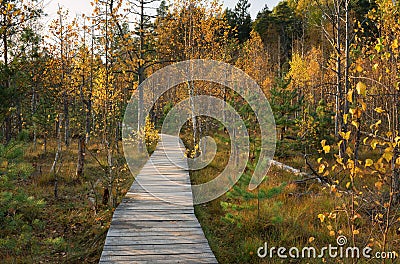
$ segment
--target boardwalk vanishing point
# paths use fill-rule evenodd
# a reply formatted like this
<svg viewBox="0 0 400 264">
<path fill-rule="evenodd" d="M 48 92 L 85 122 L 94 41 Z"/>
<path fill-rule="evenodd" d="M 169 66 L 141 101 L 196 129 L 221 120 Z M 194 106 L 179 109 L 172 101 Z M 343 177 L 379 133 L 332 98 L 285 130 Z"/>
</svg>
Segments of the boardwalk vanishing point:
<svg viewBox="0 0 400 264">
<path fill-rule="evenodd" d="M 200 225 L 194 213 L 192 190 L 188 171 L 186 161 L 182 154 L 184 146 L 176 137 L 162 134 L 155 151 L 139 173 L 130 189 L 114 213 L 100 260 L 100 264 L 107 263 L 218 263 L 211 249 Z M 175 203 L 165 202 L 171 200 Z"/>
</svg>

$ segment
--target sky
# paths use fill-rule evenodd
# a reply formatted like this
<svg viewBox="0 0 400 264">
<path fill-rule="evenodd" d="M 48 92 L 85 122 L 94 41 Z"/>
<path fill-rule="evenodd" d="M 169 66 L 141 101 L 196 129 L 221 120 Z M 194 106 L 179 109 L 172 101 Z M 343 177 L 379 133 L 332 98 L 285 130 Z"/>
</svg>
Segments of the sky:
<svg viewBox="0 0 400 264">
<path fill-rule="evenodd" d="M 255 19 L 259 11 L 260 11 L 267 5 L 270 10 L 275 6 L 278 4 L 279 0 L 249 0 L 250 5 L 251 4 L 250 8 L 250 12 L 253 19 Z M 238 1 L 239 0 L 222 0 L 225 7 L 234 8 L 234 7 Z"/>
<path fill-rule="evenodd" d="M 90 0 L 45 0 L 45 12 L 49 15 L 49 19 L 53 19 L 56 15 L 57 10 L 59 5 L 69 10 L 71 15 L 75 14 L 80 14 L 84 13 L 89 15 L 93 7 L 90 4 Z M 271 10 L 280 0 L 249 0 L 250 5 L 250 12 L 253 19 L 254 19 L 259 11 L 263 9 L 266 4 Z M 238 0 L 221 0 L 225 7 L 234 8 Z"/>
</svg>

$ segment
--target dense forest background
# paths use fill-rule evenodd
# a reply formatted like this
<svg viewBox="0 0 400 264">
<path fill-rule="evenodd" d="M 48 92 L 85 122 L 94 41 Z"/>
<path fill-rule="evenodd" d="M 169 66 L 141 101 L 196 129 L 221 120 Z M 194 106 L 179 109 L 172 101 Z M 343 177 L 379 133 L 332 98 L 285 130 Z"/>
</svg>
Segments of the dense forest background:
<svg viewBox="0 0 400 264">
<path fill-rule="evenodd" d="M 177 0 L 170 2 L 150 0 L 96 0 L 92 2 L 93 13 L 75 17 L 60 7 L 47 31 L 43 25 L 43 3 L 35 0 L 0 0 L 0 204 L 0 257 L 7 262 L 97 262 L 113 210 L 134 180 L 123 157 L 121 132 L 125 108 L 132 94 L 148 76 L 169 64 L 190 59 L 212 59 L 235 65 L 256 80 L 268 98 L 275 116 L 277 135 L 276 160 L 293 168 L 275 166 L 269 173 L 266 180 L 257 190 L 250 192 L 246 188 L 253 166 L 250 161 L 241 183 L 219 199 L 195 209 L 218 260 L 223 263 L 237 262 L 258 263 L 257 248 L 267 241 L 276 245 L 325 245 L 333 242 L 338 234 L 345 234 L 352 245 L 370 246 L 377 250 L 390 251 L 400 249 L 400 57 L 400 7 L 395 0 L 285 0 L 271 10 L 266 6 L 253 21 L 249 13 L 249 0 L 239 0 L 235 8 L 223 10 L 219 1 Z M 259 129 L 253 112 L 238 94 L 214 84 L 198 83 L 190 89 L 178 87 L 165 94 L 155 105 L 146 123 L 147 143 L 150 150 L 157 139 L 155 135 L 168 111 L 180 101 L 193 95 L 210 94 L 221 98 L 233 105 L 246 122 L 252 144 L 251 161 L 257 161 L 259 150 Z M 211 167 L 192 173 L 192 182 L 205 180 L 220 171 L 229 156 L 228 135 L 215 122 L 204 117 L 195 118 L 182 134 L 190 151 L 200 151 L 196 143 L 201 136 L 214 135 L 217 139 L 219 153 Z"/>
</svg>

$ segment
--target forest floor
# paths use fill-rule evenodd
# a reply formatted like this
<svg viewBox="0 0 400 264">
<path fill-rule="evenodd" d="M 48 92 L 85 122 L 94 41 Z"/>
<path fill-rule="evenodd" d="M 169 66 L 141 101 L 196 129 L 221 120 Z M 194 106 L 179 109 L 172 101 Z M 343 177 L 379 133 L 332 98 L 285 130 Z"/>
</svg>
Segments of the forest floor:
<svg viewBox="0 0 400 264">
<path fill-rule="evenodd" d="M 86 157 L 84 175 L 81 179 L 76 179 L 75 175 L 77 151 L 77 144 L 74 140 L 69 148 L 63 150 L 61 168 L 57 173 L 57 197 L 55 197 L 55 175 L 49 172 L 55 153 L 55 142 L 50 142 L 44 154 L 39 144 L 35 149 L 31 143 L 14 143 L 0 149 L 0 256 L 3 263 L 98 263 L 112 215 L 113 209 L 107 205 L 102 204 L 103 187 L 101 178 L 104 172 L 97 162 L 106 162 L 105 152 L 98 144 L 91 144 L 89 148 L 98 161 L 87 153 Z M 253 192 L 247 190 L 248 178 L 243 177 L 231 191 L 216 200 L 195 207 L 195 211 L 212 249 L 220 263 L 282 263 L 282 258 L 259 258 L 256 251 L 267 242 L 270 247 L 300 247 L 313 246 L 319 249 L 330 244 L 336 245 L 337 235 L 346 235 L 349 243 L 353 240 L 359 245 L 368 245 L 377 250 L 382 240 L 382 226 L 373 224 L 367 219 L 368 207 L 358 213 L 362 216 L 357 224 L 361 232 L 356 236 L 349 235 L 348 222 L 345 211 L 341 206 L 349 199 L 349 195 L 340 195 L 325 185 L 313 180 L 295 183 L 300 177 L 272 166 L 263 184 Z M 216 139 L 218 150 L 216 156 L 209 166 L 199 171 L 191 172 L 191 180 L 195 184 L 211 180 L 223 170 L 229 158 L 229 146 L 222 132 Z M 114 194 L 119 202 L 135 179 L 126 167 L 122 165 L 116 184 L 117 188 Z M 292 259 L 285 262 L 300 263 L 352 263 L 347 259 L 331 260 L 327 259 Z M 400 239 L 394 228 L 388 235 L 386 249 L 397 251 L 400 247 Z M 298 168 L 304 168 L 304 161 L 302 157 L 293 157 L 284 159 L 285 164 Z M 122 149 L 115 158 L 124 164 Z M 394 263 L 391 259 L 386 263 Z M 365 263 L 361 260 L 357 263 Z"/>
<path fill-rule="evenodd" d="M 294 246 L 301 250 L 305 247 L 313 247 L 317 249 L 317 255 L 323 247 L 328 245 L 337 246 L 337 237 L 344 235 L 347 239 L 347 246 L 356 246 L 360 248 L 360 253 L 363 247 L 369 246 L 376 252 L 381 250 L 390 254 L 394 251 L 399 255 L 400 243 L 400 236 L 396 229 L 400 227 L 399 223 L 388 232 L 386 248 L 383 250 L 382 242 L 384 238 L 382 221 L 369 220 L 373 205 L 366 203 L 361 205 L 356 213 L 359 218 L 355 220 L 359 233 L 352 235 L 349 226 L 349 211 L 344 206 L 351 198 L 350 194 L 333 189 L 315 180 L 305 180 L 300 176 L 292 174 L 277 167 L 272 166 L 262 184 L 254 191 L 248 191 L 249 177 L 242 177 L 232 190 L 215 200 L 195 207 L 195 211 L 212 249 L 220 263 L 395 263 L 399 260 L 387 259 L 365 259 L 361 255 L 360 259 L 344 258 L 330 258 L 327 253 L 321 258 L 292 258 L 284 259 L 277 257 L 276 249 L 284 246 L 287 250 Z M 202 170 L 191 172 L 192 183 L 196 184 L 209 181 L 218 175 L 224 168 L 227 163 L 230 150 L 224 135 L 215 138 L 218 148 L 216 156 L 210 165 Z M 302 155 L 278 160 L 303 171 L 307 171 Z M 263 246 L 267 243 L 269 249 L 276 247 L 271 259 L 268 254 L 262 259 L 257 254 L 258 248 Z M 364 179 L 365 183 L 373 185 L 374 179 Z"/>
<path fill-rule="evenodd" d="M 62 156 L 57 171 L 57 184 L 54 173 L 49 172 L 54 159 L 56 146 L 54 141 L 47 145 L 48 150 L 45 154 L 39 144 L 35 149 L 31 143 L 12 143 L 7 147 L 0 150 L 1 167 L 0 178 L 0 255 L 3 263 L 98 263 L 108 228 L 111 220 L 113 209 L 107 205 L 102 204 L 103 188 L 101 178 L 104 172 L 95 159 L 86 152 L 84 176 L 77 180 L 75 174 L 77 155 L 77 142 L 72 141 L 71 145 L 62 151 Z M 123 170 L 117 180 L 118 188 L 114 194 L 119 201 L 132 183 L 134 179 L 128 170 Z M 104 151 L 94 143 L 89 147 L 100 162 L 105 161 Z M 123 153 L 116 154 L 116 159 L 123 160 Z M 55 186 L 57 186 L 57 198 L 55 194 Z"/>
</svg>

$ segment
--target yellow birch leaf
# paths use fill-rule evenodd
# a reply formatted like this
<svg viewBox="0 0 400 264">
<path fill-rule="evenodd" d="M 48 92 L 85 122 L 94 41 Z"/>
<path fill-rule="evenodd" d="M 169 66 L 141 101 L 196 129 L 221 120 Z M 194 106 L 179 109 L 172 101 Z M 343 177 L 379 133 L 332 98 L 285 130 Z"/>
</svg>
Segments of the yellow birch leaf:
<svg viewBox="0 0 400 264">
<path fill-rule="evenodd" d="M 324 222 L 325 219 L 325 215 L 323 214 L 318 214 L 318 218 L 320 219 L 321 223 Z"/>
<path fill-rule="evenodd" d="M 390 162 L 393 156 L 393 153 L 389 152 L 385 152 L 382 156 L 388 163 Z"/>
<path fill-rule="evenodd" d="M 323 147 L 323 149 L 326 155 L 327 154 L 330 152 L 331 147 L 328 145 L 327 145 Z"/>
<path fill-rule="evenodd" d="M 377 145 L 378 145 L 378 141 L 375 139 L 373 139 L 370 145 L 371 145 L 372 149 L 375 150 Z"/>
<path fill-rule="evenodd" d="M 366 111 L 367 107 L 366 103 L 363 101 L 361 101 L 361 104 L 363 111 Z"/>
<path fill-rule="evenodd" d="M 366 85 L 362 82 L 358 82 L 356 86 L 357 91 L 359 95 L 367 96 L 366 95 Z"/>
<path fill-rule="evenodd" d="M 324 171 L 326 167 L 324 164 L 320 164 L 319 168 L 318 173 L 322 174 Z"/>
<path fill-rule="evenodd" d="M 365 162 L 365 167 L 369 167 L 370 166 L 374 164 L 372 163 L 374 163 L 372 159 L 366 159 Z"/>
<path fill-rule="evenodd" d="M 353 92 L 355 92 L 351 89 L 350 89 L 347 94 L 347 100 L 351 103 L 353 103 Z"/>
<path fill-rule="evenodd" d="M 340 134 L 343 139 L 348 141 L 350 139 L 351 131 L 347 131 L 349 132 L 344 133 L 346 132 L 340 132 Z"/>
</svg>

